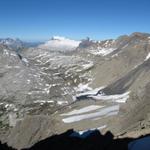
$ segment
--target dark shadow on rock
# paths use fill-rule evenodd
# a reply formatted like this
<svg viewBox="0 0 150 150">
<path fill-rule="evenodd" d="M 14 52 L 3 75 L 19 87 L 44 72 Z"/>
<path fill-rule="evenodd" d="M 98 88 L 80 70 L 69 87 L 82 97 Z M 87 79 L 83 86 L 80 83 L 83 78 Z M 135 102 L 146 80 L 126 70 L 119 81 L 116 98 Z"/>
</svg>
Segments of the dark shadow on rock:
<svg viewBox="0 0 150 150">
<path fill-rule="evenodd" d="M 0 150 L 16 150 L 10 147 L 6 144 L 2 144 L 0 141 Z"/>
<path fill-rule="evenodd" d="M 127 150 L 128 148 L 128 143 L 133 141 L 134 139 L 129 138 L 119 139 L 114 139 L 114 137 L 112 133 L 110 132 L 108 132 L 104 135 L 103 135 L 97 130 L 94 131 L 89 134 L 85 134 L 88 136 L 78 136 L 74 130 L 68 130 L 68 131 L 62 134 L 53 136 L 44 140 L 41 141 L 30 148 L 25 150 L 28 150 L 67 150 Z"/>
<path fill-rule="evenodd" d="M 87 133 L 80 136 L 79 135 L 78 133 L 71 129 L 62 134 L 59 135 L 55 135 L 41 141 L 32 146 L 31 148 L 23 149 L 21 150 L 128 150 L 128 144 L 133 141 L 144 137 L 145 137 L 150 135 L 143 136 L 139 138 L 136 139 L 130 138 L 114 139 L 114 137 L 112 133 L 110 132 L 108 132 L 104 135 L 103 135 L 97 130 L 92 131 L 92 132 L 87 131 Z M 15 150 L 15 149 L 8 148 L 6 144 L 1 144 L 0 142 L 0 150 Z M 142 150 L 144 150 L 143 148 Z"/>
</svg>

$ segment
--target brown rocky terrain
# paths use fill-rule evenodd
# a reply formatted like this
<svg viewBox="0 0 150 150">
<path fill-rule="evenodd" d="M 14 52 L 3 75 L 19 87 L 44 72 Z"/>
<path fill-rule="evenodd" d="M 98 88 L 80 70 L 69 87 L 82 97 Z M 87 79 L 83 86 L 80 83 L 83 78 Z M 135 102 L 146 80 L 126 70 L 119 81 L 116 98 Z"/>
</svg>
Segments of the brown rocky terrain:
<svg viewBox="0 0 150 150">
<path fill-rule="evenodd" d="M 67 52 L 53 52 L 48 49 L 34 48 L 23 49 L 19 54 L 2 44 L 0 48 L 1 57 L 0 62 L 0 98 L 1 102 L 0 107 L 1 114 L 0 118 L 1 122 L 1 140 L 8 143 L 8 145 L 18 149 L 27 148 L 44 139 L 55 134 L 60 134 L 72 128 L 79 132 L 83 132 L 91 129 L 93 130 L 98 129 L 103 134 L 108 131 L 112 132 L 115 138 L 122 138 L 129 137 L 138 138 L 139 136 L 149 134 L 150 128 L 150 102 L 149 104 L 150 96 L 150 34 L 136 32 L 130 35 L 122 36 L 115 40 L 96 41 L 92 41 L 89 39 L 83 41 L 76 50 Z"/>
</svg>

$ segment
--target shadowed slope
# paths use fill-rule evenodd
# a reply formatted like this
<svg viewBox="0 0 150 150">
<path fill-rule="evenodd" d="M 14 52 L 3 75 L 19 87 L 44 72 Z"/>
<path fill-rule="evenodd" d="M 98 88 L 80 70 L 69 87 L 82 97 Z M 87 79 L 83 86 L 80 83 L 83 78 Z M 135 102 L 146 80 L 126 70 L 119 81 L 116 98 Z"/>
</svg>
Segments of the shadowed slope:
<svg viewBox="0 0 150 150">
<path fill-rule="evenodd" d="M 30 148 L 24 149 L 21 150 L 25 150 L 68 150 L 128 150 L 128 144 L 129 146 L 129 150 L 139 145 L 139 146 L 143 146 L 143 141 L 146 139 L 147 145 L 144 145 L 145 146 L 143 147 L 148 147 L 149 143 L 148 144 L 147 140 L 150 140 L 149 135 L 143 136 L 136 139 L 130 138 L 114 139 L 114 137 L 112 133 L 110 132 L 108 132 L 104 135 L 103 135 L 97 130 L 95 130 L 91 132 L 87 131 L 91 134 L 87 134 L 86 132 L 86 136 L 78 136 L 78 133 L 71 129 L 62 134 L 52 136 L 39 142 Z M 0 142 L 0 150 L 16 150 L 9 147 L 5 144 L 1 144 Z M 141 141 L 142 143 L 141 145 L 141 143 L 138 141 Z M 148 149 L 144 149 L 142 150 L 146 150 Z"/>
</svg>

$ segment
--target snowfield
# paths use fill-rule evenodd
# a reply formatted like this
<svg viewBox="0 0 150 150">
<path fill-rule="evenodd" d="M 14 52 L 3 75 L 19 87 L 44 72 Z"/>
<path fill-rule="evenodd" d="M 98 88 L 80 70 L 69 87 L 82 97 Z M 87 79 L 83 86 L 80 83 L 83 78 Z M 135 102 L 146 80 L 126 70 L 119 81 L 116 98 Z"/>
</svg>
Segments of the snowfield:
<svg viewBox="0 0 150 150">
<path fill-rule="evenodd" d="M 89 62 L 88 64 L 84 64 L 83 67 L 84 71 L 85 70 L 92 68 L 94 66 L 93 62 Z"/>
<path fill-rule="evenodd" d="M 150 57 L 150 52 L 149 52 L 145 59 L 146 62 Z"/>
<path fill-rule="evenodd" d="M 126 93 L 115 95 L 107 95 L 99 94 L 95 96 L 87 96 L 89 97 L 96 100 L 109 100 L 120 103 L 125 103 L 129 97 L 129 93 L 131 92 L 126 92 Z"/>
<path fill-rule="evenodd" d="M 97 94 L 98 92 L 99 91 L 105 88 L 104 86 L 98 88 L 91 90 L 90 90 L 86 92 L 81 93 L 77 95 L 75 96 L 77 97 L 90 95 L 89 96 L 91 95 L 92 96 Z M 79 87 L 81 88 L 80 89 L 84 88 L 86 86 L 83 85 Z M 87 84 L 87 86 L 88 86 L 88 85 Z"/>
<path fill-rule="evenodd" d="M 129 95 L 130 91 L 127 92 L 122 94 L 110 95 L 104 95 L 106 94 L 101 91 L 99 94 L 100 89 L 101 90 L 105 88 L 103 87 L 98 87 L 100 88 L 96 88 L 96 89 L 81 93 L 77 95 L 76 94 L 77 99 L 80 99 L 80 97 L 84 97 L 84 96 L 88 98 L 91 98 L 95 100 L 109 100 L 120 103 L 125 103 L 129 97 Z"/>
<path fill-rule="evenodd" d="M 101 49 L 91 50 L 91 54 L 95 55 L 104 56 L 105 56 L 111 53 L 117 49 L 113 48 L 103 48 Z"/>
<path fill-rule="evenodd" d="M 91 113 L 80 115 L 73 116 L 65 118 L 62 120 L 64 123 L 71 123 L 76 122 L 87 119 L 90 119 L 103 116 L 107 116 L 114 115 L 110 113 L 115 112 L 115 114 L 118 113 L 119 109 L 119 105 L 113 105 L 115 106 L 111 106 L 104 108 L 103 108 L 97 112 Z"/>
<path fill-rule="evenodd" d="M 89 87 L 89 84 L 84 84 L 80 83 L 77 88 L 76 86 L 75 88 L 76 92 L 82 92 L 91 90 L 93 89 Z"/>
<path fill-rule="evenodd" d="M 92 105 L 90 106 L 88 106 L 81 109 L 75 110 L 72 111 L 65 114 L 61 114 L 61 116 L 67 116 L 80 114 L 85 113 L 99 109 L 104 107 L 105 106 Z"/>
<path fill-rule="evenodd" d="M 101 119 L 102 116 L 108 117 L 109 116 L 117 115 L 119 111 L 119 105 L 116 105 L 107 107 L 96 105 L 91 105 L 77 110 L 73 110 L 73 111 L 66 113 L 60 115 L 63 116 L 70 116 L 61 120 L 65 123 L 71 123 L 81 121 L 87 119 L 92 119 L 94 121 L 98 119 Z M 129 93 L 131 92 L 122 93 L 124 94 L 108 95 L 104 95 L 106 94 L 101 91 L 101 92 L 99 91 L 105 87 L 101 87 L 90 91 L 81 93 L 77 96 L 79 98 L 80 96 L 83 97 L 91 98 L 95 100 L 109 100 L 110 102 L 121 103 L 125 103 L 129 97 Z M 79 86 L 81 89 L 87 89 L 86 88 L 88 87 L 88 83 L 87 85 L 82 85 Z M 95 111 L 96 112 L 91 112 L 91 111 Z M 80 87 L 83 87 L 81 86 L 85 87 L 83 88 Z"/>
</svg>

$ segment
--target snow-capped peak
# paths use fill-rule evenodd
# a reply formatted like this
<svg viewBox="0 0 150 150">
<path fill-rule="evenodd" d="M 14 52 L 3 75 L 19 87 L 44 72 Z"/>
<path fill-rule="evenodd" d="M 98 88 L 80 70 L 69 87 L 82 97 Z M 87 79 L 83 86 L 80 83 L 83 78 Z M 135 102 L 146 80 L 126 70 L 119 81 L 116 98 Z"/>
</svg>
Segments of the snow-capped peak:
<svg viewBox="0 0 150 150">
<path fill-rule="evenodd" d="M 77 41 L 69 39 L 64 37 L 58 36 L 53 36 L 50 40 L 43 44 L 39 46 L 40 48 L 53 50 L 54 51 L 65 51 L 69 50 L 67 51 L 75 50 L 79 45 L 81 41 Z"/>
</svg>

